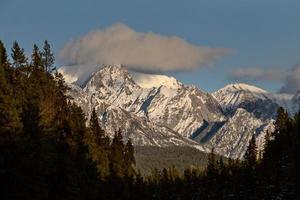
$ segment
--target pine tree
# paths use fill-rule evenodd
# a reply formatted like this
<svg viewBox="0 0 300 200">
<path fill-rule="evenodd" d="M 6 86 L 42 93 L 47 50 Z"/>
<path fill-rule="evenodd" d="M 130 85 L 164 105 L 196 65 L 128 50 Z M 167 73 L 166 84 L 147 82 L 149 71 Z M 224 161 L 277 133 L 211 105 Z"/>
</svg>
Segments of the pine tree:
<svg viewBox="0 0 300 200">
<path fill-rule="evenodd" d="M 133 176 L 135 173 L 134 166 L 136 163 L 134 155 L 134 148 L 130 139 L 129 139 L 126 144 L 124 154 L 124 165 L 125 165 L 124 167 L 126 171 L 127 176 Z"/>
<path fill-rule="evenodd" d="M 36 68 L 39 69 L 43 69 L 43 66 L 41 54 L 37 45 L 35 44 L 34 43 L 33 50 L 31 57 L 31 65 Z"/>
<path fill-rule="evenodd" d="M 24 106 L 22 114 L 22 122 L 24 126 L 23 129 L 25 133 L 29 135 L 34 137 L 41 132 L 40 121 L 40 112 L 38 103 L 37 102 L 37 98 L 36 100 L 34 96 L 32 99 L 28 99 L 25 106 Z"/>
<path fill-rule="evenodd" d="M 54 75 L 54 79 L 56 84 L 56 86 L 58 90 L 57 89 L 57 94 L 61 101 L 65 102 L 70 99 L 70 96 L 67 95 L 67 91 L 70 89 L 67 85 L 62 74 L 57 72 L 57 70 Z"/>
<path fill-rule="evenodd" d="M 90 120 L 89 128 L 90 127 L 92 133 L 98 141 L 100 144 L 100 138 L 101 138 L 105 136 L 105 133 L 103 129 L 102 130 L 99 124 L 98 117 L 96 113 L 95 108 L 93 108 Z"/>
<path fill-rule="evenodd" d="M 245 165 L 247 168 L 254 169 L 256 167 L 257 159 L 257 149 L 255 135 L 253 134 L 251 139 L 250 139 L 248 147 L 245 153 L 244 158 Z"/>
<path fill-rule="evenodd" d="M 106 135 L 104 130 L 100 127 L 98 119 L 95 108 L 94 107 L 91 115 L 90 124 L 91 125 L 89 125 L 92 132 L 97 140 L 97 142 L 105 151 L 109 151 L 110 145 L 110 140 L 108 136 Z"/>
<path fill-rule="evenodd" d="M 10 133 L 16 133 L 21 128 L 21 124 L 19 118 L 15 105 L 13 96 L 12 95 L 11 87 L 8 85 L 5 75 L 4 66 L 5 65 L 0 63 L 0 131 L 1 139 L 7 139 L 7 137 L 11 137 Z"/>
<path fill-rule="evenodd" d="M 109 174 L 109 163 L 107 147 L 103 146 L 103 139 L 106 139 L 105 132 L 101 128 L 99 124 L 98 119 L 96 112 L 94 107 L 92 112 L 90 121 L 89 126 L 90 131 L 87 134 L 85 138 L 86 143 L 88 146 L 89 150 L 89 154 L 92 160 L 96 163 L 99 175 L 102 180 L 104 180 Z"/>
<path fill-rule="evenodd" d="M 273 135 L 275 138 L 279 136 L 280 132 L 285 132 L 287 129 L 287 124 L 288 124 L 287 122 L 289 119 L 288 113 L 281 107 L 280 107 L 277 112 L 277 118 L 275 122 L 275 132 L 274 130 Z"/>
<path fill-rule="evenodd" d="M 2 41 L 0 39 L 0 64 L 4 64 L 4 65 L 8 64 L 8 58 L 6 50 Z"/>
<path fill-rule="evenodd" d="M 269 144 L 271 140 L 271 133 L 268 129 L 267 131 L 264 138 L 263 154 L 264 157 L 264 155 L 268 150 L 270 144 Z"/>
<path fill-rule="evenodd" d="M 213 148 L 208 156 L 208 162 L 207 166 L 206 171 L 208 177 L 213 177 L 217 175 L 218 173 L 218 168 L 216 160 L 216 157 L 214 153 L 214 149 Z"/>
<path fill-rule="evenodd" d="M 13 44 L 12 52 L 11 56 L 13 60 L 13 66 L 16 68 L 23 67 L 27 65 L 27 59 L 24 53 L 24 49 L 20 47 L 17 41 L 16 40 Z"/>
<path fill-rule="evenodd" d="M 116 132 L 112 141 L 111 147 L 110 162 L 110 167 L 111 175 L 114 176 L 121 178 L 124 177 L 124 143 L 123 145 L 121 130 L 120 130 Z"/>
<path fill-rule="evenodd" d="M 52 53 L 50 45 L 47 40 L 45 40 L 44 43 L 43 49 L 42 54 L 41 52 L 43 65 L 45 67 L 45 71 L 48 71 L 46 72 L 50 73 L 55 70 L 54 63 L 55 59 L 54 58 L 53 51 Z"/>
</svg>

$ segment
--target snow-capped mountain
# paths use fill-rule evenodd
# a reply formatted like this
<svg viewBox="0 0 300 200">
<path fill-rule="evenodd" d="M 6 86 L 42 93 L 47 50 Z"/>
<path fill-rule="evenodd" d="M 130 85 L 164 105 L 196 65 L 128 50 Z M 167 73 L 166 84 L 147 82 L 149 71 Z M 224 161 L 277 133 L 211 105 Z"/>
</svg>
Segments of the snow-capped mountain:
<svg viewBox="0 0 300 200">
<path fill-rule="evenodd" d="M 92 107 L 96 106 L 98 102 L 103 102 L 106 104 L 121 108 L 126 111 L 158 125 L 168 127 L 183 136 L 188 137 L 198 128 L 201 126 L 204 120 L 208 121 L 208 122 L 221 120 L 225 118 L 217 101 L 209 94 L 201 91 L 193 86 L 186 86 L 179 82 L 178 81 L 174 82 L 174 78 L 169 78 L 170 82 L 165 79 L 164 83 L 170 83 L 171 83 L 172 87 L 168 85 L 160 85 L 156 87 L 142 87 L 134 80 L 132 76 L 124 67 L 112 65 L 102 68 L 100 71 L 96 72 L 83 88 L 83 92 L 89 96 L 89 100 Z"/>
<path fill-rule="evenodd" d="M 93 75 L 82 88 L 73 84 L 69 85 L 71 89 L 70 93 L 76 103 L 82 107 L 88 118 L 94 106 L 99 115 L 100 121 L 107 132 L 111 135 L 120 128 L 124 131 L 124 135 L 131 138 L 136 145 L 155 145 L 159 146 L 170 145 L 179 145 L 194 146 L 203 150 L 202 146 L 187 138 L 191 133 L 202 125 L 204 119 L 208 121 L 214 121 L 224 118 L 222 111 L 217 102 L 211 95 L 203 92 L 194 87 L 186 86 L 172 78 L 156 75 L 151 79 L 156 78 L 163 79 L 163 85 L 156 87 L 141 87 L 133 78 L 133 77 L 124 67 L 116 65 L 113 65 L 104 67 Z M 202 112 L 196 112 L 201 107 Z M 147 76 L 140 73 L 139 76 Z"/>
<path fill-rule="evenodd" d="M 240 84 L 231 84 L 224 87 L 213 93 L 213 96 L 217 99 L 224 111 L 228 114 L 234 113 L 237 108 L 243 108 L 247 111 L 253 114 L 258 118 L 264 119 L 268 119 L 274 117 L 279 106 L 277 102 L 272 98 L 268 92 L 264 90 L 254 86 L 238 83 Z"/>
<path fill-rule="evenodd" d="M 224 87 L 213 93 L 213 95 L 218 101 L 224 110 L 228 110 L 237 108 L 240 104 L 246 101 L 256 101 L 257 99 L 261 99 L 264 100 L 268 97 L 266 97 L 267 91 L 264 90 L 257 87 L 241 83 L 237 83 L 239 84 L 230 84 Z"/>
<path fill-rule="evenodd" d="M 299 102 L 299 98 L 294 97 L 289 99 L 283 96 L 272 94 L 259 88 L 245 84 L 230 84 L 212 94 L 204 92 L 193 86 L 185 85 L 172 77 L 132 72 L 120 65 L 111 65 L 100 68 L 95 67 L 92 76 L 82 72 L 83 76 L 79 76 L 71 68 L 71 74 L 67 66 L 59 69 L 70 83 L 70 93 L 76 103 L 81 106 L 88 119 L 94 107 L 99 115 L 100 123 L 111 137 L 119 128 L 123 131 L 124 139 L 131 138 L 136 145 L 168 146 L 172 145 L 191 146 L 207 152 L 214 148 L 215 152 L 228 157 L 241 158 L 246 150 L 250 138 L 255 134 L 260 148 L 262 148 L 264 135 L 267 129 L 271 129 L 277 108 L 283 104 L 290 105 L 292 101 Z"/>
</svg>

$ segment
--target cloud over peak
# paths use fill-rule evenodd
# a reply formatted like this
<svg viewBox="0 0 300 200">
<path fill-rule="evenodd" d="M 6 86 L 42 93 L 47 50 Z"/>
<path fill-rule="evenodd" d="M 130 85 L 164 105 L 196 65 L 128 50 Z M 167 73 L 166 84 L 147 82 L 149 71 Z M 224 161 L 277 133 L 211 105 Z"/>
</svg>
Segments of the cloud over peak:
<svg viewBox="0 0 300 200">
<path fill-rule="evenodd" d="M 204 65 L 208 64 L 225 55 L 231 52 L 231 50 L 226 48 L 211 48 L 194 45 L 179 37 L 173 36 L 163 36 L 155 33 L 149 32 L 148 33 L 138 32 L 123 24 L 116 24 L 104 29 L 95 30 L 81 37 L 72 40 L 64 45 L 60 52 L 60 57 L 65 64 L 73 64 L 77 65 L 94 64 L 100 65 L 105 64 L 113 64 L 120 63 L 126 65 L 128 68 L 139 71 L 155 72 L 178 71 L 183 71 L 195 69 Z"/>
</svg>

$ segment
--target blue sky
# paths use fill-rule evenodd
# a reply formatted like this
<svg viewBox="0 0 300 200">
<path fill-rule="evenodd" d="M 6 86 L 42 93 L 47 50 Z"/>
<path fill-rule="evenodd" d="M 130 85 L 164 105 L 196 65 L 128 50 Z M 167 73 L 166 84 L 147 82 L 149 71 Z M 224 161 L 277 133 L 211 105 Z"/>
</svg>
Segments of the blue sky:
<svg viewBox="0 0 300 200">
<path fill-rule="evenodd" d="M 230 48 L 234 50 L 231 54 L 220 59 L 209 66 L 186 72 L 167 72 L 185 83 L 196 85 L 208 92 L 214 91 L 228 83 L 240 81 L 229 78 L 230 74 L 237 69 L 257 68 L 270 71 L 274 70 L 279 72 L 292 69 L 300 60 L 300 0 L 228 0 L 224 1 L 216 0 L 130 0 L 126 1 L 106 0 L 87 0 L 81 1 L 51 0 L 0 0 L 0 37 L 9 49 L 15 39 L 30 53 L 33 43 L 41 44 L 44 39 L 50 40 L 56 55 L 66 42 L 73 38 L 79 37 L 95 29 L 102 29 L 116 23 L 122 23 L 127 25 L 138 32 L 152 32 L 162 35 L 180 37 L 192 44 L 201 46 Z M 244 80 L 271 91 L 277 91 L 285 83 L 280 79 L 261 79 Z M 58 60 L 57 65 L 62 64 Z"/>
</svg>

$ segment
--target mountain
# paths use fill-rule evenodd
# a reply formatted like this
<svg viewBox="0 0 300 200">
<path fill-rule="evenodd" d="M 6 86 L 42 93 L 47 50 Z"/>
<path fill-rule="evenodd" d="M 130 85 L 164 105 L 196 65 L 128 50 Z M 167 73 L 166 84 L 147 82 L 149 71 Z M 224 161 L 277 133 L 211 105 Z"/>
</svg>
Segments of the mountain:
<svg viewBox="0 0 300 200">
<path fill-rule="evenodd" d="M 189 137 L 195 130 L 201 126 L 204 120 L 211 122 L 221 120 L 226 117 L 222 114 L 222 110 L 217 101 L 211 95 L 200 90 L 193 86 L 186 86 L 176 80 L 174 85 L 174 78 L 171 78 L 172 88 L 168 85 L 161 85 L 157 87 L 142 87 L 138 85 L 129 72 L 124 67 L 113 65 L 111 66 L 106 66 L 94 74 L 84 86 L 82 90 L 75 92 L 80 94 L 85 93 L 86 97 L 85 102 L 89 104 L 89 110 L 92 107 L 101 107 L 97 104 L 105 104 L 117 107 L 133 115 L 142 119 L 170 129 L 185 137 Z M 80 105 L 83 107 L 88 106 L 81 102 Z M 78 94 L 74 95 L 74 99 L 78 99 Z M 87 109 L 87 113 L 91 112 Z M 168 82 L 166 79 L 164 83 Z"/>
<path fill-rule="evenodd" d="M 240 84 L 231 84 L 224 87 L 213 93 L 213 96 L 217 99 L 221 106 L 224 111 L 228 114 L 234 113 L 238 108 L 242 108 L 249 112 L 253 114 L 258 118 L 266 120 L 267 119 L 274 118 L 279 105 L 270 95 L 267 91 L 254 86 L 238 83 Z"/>
<path fill-rule="evenodd" d="M 240 83 L 236 84 L 230 84 L 224 87 L 213 93 L 213 95 L 218 101 L 224 110 L 234 109 L 236 108 L 242 103 L 246 101 L 254 101 L 258 99 L 266 99 L 267 97 L 266 98 L 267 91 L 251 85 Z"/>
<path fill-rule="evenodd" d="M 227 157 L 242 158 L 252 134 L 256 136 L 259 149 L 263 147 L 265 133 L 268 129 L 272 129 L 278 106 L 287 105 L 291 111 L 299 100 L 299 95 L 294 97 L 278 94 L 271 94 L 264 90 L 257 87 L 245 84 L 230 84 L 211 94 L 205 92 L 194 86 L 185 85 L 174 78 L 162 75 L 146 74 L 128 71 L 123 65 L 108 65 L 101 68 L 95 67 L 94 72 L 89 75 L 85 72 L 81 77 L 76 74 L 76 70 L 65 67 L 59 69 L 70 83 L 70 94 L 78 105 L 82 107 L 88 119 L 93 108 L 95 108 L 102 126 L 111 137 L 120 128 L 123 132 L 124 140 L 131 138 L 135 146 L 153 146 L 157 147 L 180 146 L 192 147 L 208 153 L 213 148 L 216 153 Z"/>
</svg>

